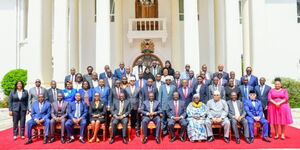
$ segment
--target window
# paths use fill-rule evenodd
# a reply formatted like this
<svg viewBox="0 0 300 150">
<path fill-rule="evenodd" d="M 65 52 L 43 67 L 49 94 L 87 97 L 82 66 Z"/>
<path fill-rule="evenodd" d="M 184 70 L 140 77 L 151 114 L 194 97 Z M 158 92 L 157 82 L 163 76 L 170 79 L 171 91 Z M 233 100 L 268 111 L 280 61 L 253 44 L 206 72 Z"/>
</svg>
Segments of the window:
<svg viewBox="0 0 300 150">
<path fill-rule="evenodd" d="M 180 21 L 184 21 L 184 0 L 179 0 L 179 19 Z"/>
<path fill-rule="evenodd" d="M 297 22 L 300 23 L 300 0 L 297 0 Z"/>
<path fill-rule="evenodd" d="M 241 25 L 243 20 L 242 13 L 243 13 L 242 10 L 243 12 L 242 5 L 242 0 L 239 0 L 239 21 Z"/>
</svg>

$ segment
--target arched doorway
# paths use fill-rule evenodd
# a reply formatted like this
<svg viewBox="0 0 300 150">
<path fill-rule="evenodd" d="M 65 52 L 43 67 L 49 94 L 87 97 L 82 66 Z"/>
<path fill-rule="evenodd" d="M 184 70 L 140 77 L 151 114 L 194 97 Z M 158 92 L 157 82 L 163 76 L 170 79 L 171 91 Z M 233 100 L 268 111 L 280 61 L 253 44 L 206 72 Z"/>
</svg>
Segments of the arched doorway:
<svg viewBox="0 0 300 150">
<path fill-rule="evenodd" d="M 132 65 L 132 69 L 134 66 L 137 66 L 137 61 L 140 59 L 144 60 L 143 61 L 143 65 L 146 66 L 151 66 L 151 64 L 153 61 L 157 61 L 159 65 L 162 69 L 163 65 L 163 63 L 159 57 L 151 53 L 145 53 L 143 54 L 142 54 L 135 59 Z"/>
</svg>

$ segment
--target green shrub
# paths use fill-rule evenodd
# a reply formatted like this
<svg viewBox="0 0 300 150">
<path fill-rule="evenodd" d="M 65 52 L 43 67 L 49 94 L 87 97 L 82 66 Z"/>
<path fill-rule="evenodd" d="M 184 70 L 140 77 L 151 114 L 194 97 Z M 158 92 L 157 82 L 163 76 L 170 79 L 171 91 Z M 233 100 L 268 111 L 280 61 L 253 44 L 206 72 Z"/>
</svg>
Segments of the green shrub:
<svg viewBox="0 0 300 150">
<path fill-rule="evenodd" d="M 292 108 L 300 108 L 300 81 L 294 80 L 295 79 L 281 77 L 281 81 L 282 85 L 283 88 L 287 89 L 287 90 L 289 94 L 289 102 Z"/>
<path fill-rule="evenodd" d="M 7 97 L 9 95 L 11 90 L 14 89 L 14 84 L 15 86 L 16 81 L 20 80 L 24 82 L 24 87 L 27 83 L 27 70 L 19 69 L 14 69 L 16 70 L 12 70 L 5 74 L 1 82 L 1 87 L 3 88 L 4 92 L 4 93 Z"/>
</svg>

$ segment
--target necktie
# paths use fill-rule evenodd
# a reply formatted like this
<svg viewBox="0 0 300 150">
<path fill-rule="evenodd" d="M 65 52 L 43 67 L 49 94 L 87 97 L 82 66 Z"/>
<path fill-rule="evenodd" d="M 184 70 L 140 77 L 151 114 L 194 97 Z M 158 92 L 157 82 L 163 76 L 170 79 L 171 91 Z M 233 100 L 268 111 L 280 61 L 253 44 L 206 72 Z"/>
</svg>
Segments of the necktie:
<svg viewBox="0 0 300 150">
<path fill-rule="evenodd" d="M 38 92 L 37 90 L 38 97 L 40 94 L 40 87 L 37 88 Z"/>
<path fill-rule="evenodd" d="M 192 85 L 192 79 L 190 79 L 189 82 L 189 86 L 191 89 Z"/>
<path fill-rule="evenodd" d="M 122 115 L 123 109 L 123 101 L 121 101 L 120 104 L 119 115 Z"/>
<path fill-rule="evenodd" d="M 120 97 L 120 88 L 117 88 L 117 94 L 119 100 Z"/>
<path fill-rule="evenodd" d="M 179 88 L 179 80 L 177 78 L 176 81 L 177 88 Z"/>
<path fill-rule="evenodd" d="M 188 88 L 184 87 L 184 94 L 185 100 L 187 97 L 187 89 Z"/>
<path fill-rule="evenodd" d="M 150 113 L 154 112 L 153 111 L 153 102 L 150 102 Z"/>
<path fill-rule="evenodd" d="M 140 82 L 139 87 L 142 88 L 142 79 L 140 79 Z"/>
<path fill-rule="evenodd" d="M 178 102 L 176 100 L 175 105 L 175 116 L 178 117 Z"/>
<path fill-rule="evenodd" d="M 76 102 L 76 112 L 75 117 L 78 119 L 80 116 L 80 107 L 79 102 Z"/>
<path fill-rule="evenodd" d="M 246 98 L 248 98 L 248 90 L 246 85 L 245 88 L 245 92 L 244 90 Z"/>
<path fill-rule="evenodd" d="M 53 89 L 53 97 L 55 101 L 57 100 L 57 96 L 56 91 L 57 90 Z"/>
</svg>

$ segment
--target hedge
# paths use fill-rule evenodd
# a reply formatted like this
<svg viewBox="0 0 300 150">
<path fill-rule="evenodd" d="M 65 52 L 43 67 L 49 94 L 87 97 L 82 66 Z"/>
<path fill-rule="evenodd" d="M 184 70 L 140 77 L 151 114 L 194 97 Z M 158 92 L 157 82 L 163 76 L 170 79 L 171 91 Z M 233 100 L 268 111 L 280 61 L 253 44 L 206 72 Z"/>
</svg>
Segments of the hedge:
<svg viewBox="0 0 300 150">
<path fill-rule="evenodd" d="M 5 74 L 1 82 L 1 87 L 3 88 L 4 92 L 4 93 L 7 97 L 9 95 L 11 90 L 14 89 L 14 86 L 17 81 L 20 80 L 24 82 L 24 87 L 27 83 L 27 70 L 21 69 L 14 69 L 16 70 L 12 70 Z"/>
</svg>

